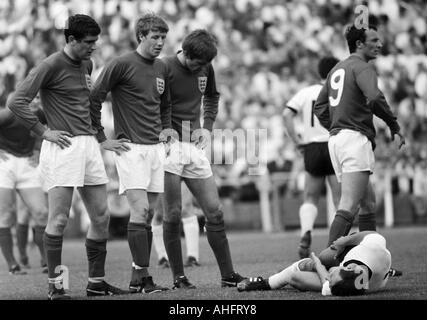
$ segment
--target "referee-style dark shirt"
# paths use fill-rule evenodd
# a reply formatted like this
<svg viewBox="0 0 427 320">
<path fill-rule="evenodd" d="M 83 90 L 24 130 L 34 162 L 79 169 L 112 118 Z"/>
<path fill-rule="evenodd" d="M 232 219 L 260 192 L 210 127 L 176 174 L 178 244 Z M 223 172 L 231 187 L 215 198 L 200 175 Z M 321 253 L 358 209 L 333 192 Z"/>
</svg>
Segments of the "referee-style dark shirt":
<svg viewBox="0 0 427 320">
<path fill-rule="evenodd" d="M 126 138 L 137 144 L 154 144 L 159 143 L 159 137 L 162 130 L 170 128 L 170 112 L 168 83 L 166 65 L 159 59 L 150 60 L 142 57 L 137 51 L 132 51 L 112 60 L 103 70 L 96 81 L 91 96 L 93 119 L 97 119 L 95 124 L 98 130 L 98 139 L 101 141 L 106 139 L 101 124 L 101 107 L 109 91 L 111 93 L 115 135 L 116 139 Z"/>
<path fill-rule="evenodd" d="M 90 79 L 90 75 L 92 71 L 92 63 L 90 60 L 84 61 L 76 61 L 67 56 L 64 51 L 60 51 L 49 56 L 33 69 L 22 83 L 18 85 L 17 89 L 13 97 L 8 104 L 9 109 L 17 116 L 23 120 L 27 128 L 31 129 L 40 134 L 42 125 L 35 114 L 30 111 L 29 104 L 39 92 L 48 127 L 53 130 L 60 130 L 67 131 L 73 135 L 93 135 L 98 131 L 92 126 L 89 97 L 91 84 Z"/>
<path fill-rule="evenodd" d="M 170 93 L 171 109 L 171 116 L 172 128 L 178 132 L 180 139 L 190 139 L 193 131 L 200 128 L 200 115 L 203 102 L 203 127 L 211 132 L 218 110 L 218 103 L 220 94 L 217 92 L 214 70 L 211 64 L 209 64 L 196 73 L 192 73 L 189 69 L 183 66 L 176 55 L 162 58 L 168 67 L 168 73 Z M 190 125 L 188 128 L 182 126 L 185 121 Z M 182 131 L 188 129 L 189 131 Z"/>
</svg>

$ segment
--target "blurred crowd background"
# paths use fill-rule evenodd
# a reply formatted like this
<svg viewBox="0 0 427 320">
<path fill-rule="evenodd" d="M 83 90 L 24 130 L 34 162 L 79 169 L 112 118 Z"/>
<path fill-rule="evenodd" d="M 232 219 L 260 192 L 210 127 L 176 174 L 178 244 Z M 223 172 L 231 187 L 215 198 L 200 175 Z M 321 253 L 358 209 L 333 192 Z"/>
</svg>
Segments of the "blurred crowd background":
<svg viewBox="0 0 427 320">
<path fill-rule="evenodd" d="M 288 172 L 291 179 L 282 185 L 281 191 L 296 194 L 302 190 L 301 156 L 287 138 L 281 116 L 286 103 L 299 89 L 319 81 L 316 68 L 319 57 L 329 54 L 341 59 L 349 55 L 343 34 L 346 25 L 354 21 L 356 4 L 364 4 L 368 6 L 372 22 L 376 23 L 383 40 L 383 53 L 375 62 L 380 79 L 380 86 L 403 127 L 407 143 L 403 151 L 398 152 L 396 146 L 390 146 L 389 133 L 383 122 L 377 120 L 377 171 L 374 177 L 380 200 L 384 186 L 382 176 L 387 169 L 392 173 L 393 194 L 407 193 L 411 196 L 420 215 L 426 214 L 424 198 L 427 194 L 427 9 L 424 1 L 369 0 L 369 2 L 344 0 L 143 0 L 129 1 L 106 0 L 0 0 L 0 104 L 4 105 L 8 95 L 33 67 L 46 57 L 63 47 L 64 39 L 61 28 L 69 14 L 80 13 L 89 14 L 97 20 L 103 30 L 94 57 L 94 79 L 105 64 L 114 57 L 135 48 L 134 22 L 143 11 L 151 10 L 164 17 L 170 28 L 162 56 L 172 54 L 178 50 L 185 35 L 196 28 L 206 28 L 219 39 L 219 53 L 214 62 L 219 90 L 221 94 L 219 111 L 215 127 L 219 129 L 268 129 L 268 144 L 256 149 L 266 154 L 269 174 Z M 215 165 L 221 195 L 243 200 L 257 200 L 257 176 L 247 175 L 248 165 L 243 157 L 232 164 Z M 117 190 L 117 179 L 111 156 L 105 155 L 106 164 L 111 178 L 110 189 L 113 195 Z M 225 154 L 236 151 L 239 146 L 232 139 L 214 142 L 221 144 L 221 148 L 212 148 Z M 107 102 L 103 109 L 104 125 L 108 133 L 112 135 L 111 105 Z M 118 215 L 127 211 L 124 199 L 116 196 L 112 207 Z"/>
</svg>

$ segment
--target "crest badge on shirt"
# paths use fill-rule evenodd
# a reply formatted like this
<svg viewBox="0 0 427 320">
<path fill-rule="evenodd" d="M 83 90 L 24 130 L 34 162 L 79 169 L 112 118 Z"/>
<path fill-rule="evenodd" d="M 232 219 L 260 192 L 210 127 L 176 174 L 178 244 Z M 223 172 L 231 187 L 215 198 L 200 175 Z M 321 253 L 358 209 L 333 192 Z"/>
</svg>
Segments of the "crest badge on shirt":
<svg viewBox="0 0 427 320">
<path fill-rule="evenodd" d="M 207 77 L 198 77 L 198 87 L 201 93 L 204 94 L 205 90 L 206 90 L 207 82 Z"/>
<path fill-rule="evenodd" d="M 91 76 L 88 74 L 86 74 L 85 77 L 87 86 L 90 91 L 92 88 L 92 83 Z"/>
<path fill-rule="evenodd" d="M 156 78 L 157 88 L 157 92 L 158 90 L 159 94 L 163 94 L 163 93 L 165 89 L 165 83 L 164 79 L 158 78 Z"/>
</svg>

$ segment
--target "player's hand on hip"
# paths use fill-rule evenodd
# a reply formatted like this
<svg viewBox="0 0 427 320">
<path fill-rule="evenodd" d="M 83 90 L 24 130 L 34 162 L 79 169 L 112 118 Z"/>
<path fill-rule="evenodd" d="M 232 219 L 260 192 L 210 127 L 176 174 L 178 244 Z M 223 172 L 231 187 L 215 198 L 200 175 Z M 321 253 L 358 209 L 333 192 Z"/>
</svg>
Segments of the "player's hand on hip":
<svg viewBox="0 0 427 320">
<path fill-rule="evenodd" d="M 57 144 L 62 149 L 66 148 L 70 146 L 71 146 L 71 142 L 69 138 L 67 137 L 72 137 L 74 136 L 70 133 L 65 131 L 47 129 L 43 134 L 42 138 L 46 140 Z"/>
<path fill-rule="evenodd" d="M 0 150 L 0 161 L 6 161 L 10 158 L 8 157 L 6 152 L 2 150 Z"/>
<path fill-rule="evenodd" d="M 399 136 L 400 140 L 398 148 L 401 149 L 402 146 L 406 144 L 406 142 L 404 136 L 399 132 L 397 133 L 392 133 L 391 138 L 392 141 L 396 140 L 395 139 L 395 135 Z"/>
<path fill-rule="evenodd" d="M 108 139 L 101 143 L 101 147 L 105 150 L 113 151 L 114 152 L 119 156 L 122 152 L 126 152 L 132 149 L 126 144 L 132 142 L 128 139 L 121 138 L 123 139 L 116 140 Z"/>
<path fill-rule="evenodd" d="M 208 143 L 211 136 L 211 132 L 209 130 L 202 128 L 198 129 L 193 132 L 193 140 L 195 143 L 196 147 L 197 147 L 202 150 L 205 149 Z"/>
</svg>

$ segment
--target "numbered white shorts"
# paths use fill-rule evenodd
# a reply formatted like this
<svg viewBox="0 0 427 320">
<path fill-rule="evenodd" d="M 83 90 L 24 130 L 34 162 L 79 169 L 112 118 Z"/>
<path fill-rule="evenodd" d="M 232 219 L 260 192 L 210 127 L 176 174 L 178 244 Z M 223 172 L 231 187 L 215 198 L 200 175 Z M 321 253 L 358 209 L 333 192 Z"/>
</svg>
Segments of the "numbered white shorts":
<svg viewBox="0 0 427 320">
<path fill-rule="evenodd" d="M 164 172 L 165 148 L 163 143 L 148 145 L 129 143 L 128 145 L 131 150 L 121 153 L 121 155 L 115 155 L 115 161 L 119 179 L 119 194 L 123 194 L 126 190 L 133 189 L 142 189 L 148 192 L 161 193 L 164 191 Z"/>
<path fill-rule="evenodd" d="M 30 165 L 29 157 L 18 157 L 7 152 L 5 153 L 9 160 L 0 160 L 0 188 L 11 189 L 19 189 L 38 188 L 42 188 L 42 182 L 40 178 L 40 174 L 37 168 Z"/>
<path fill-rule="evenodd" d="M 170 152 L 166 159 L 165 166 L 165 171 L 171 173 L 178 175 L 185 178 L 196 179 L 204 179 L 212 176 L 212 170 L 209 161 L 206 156 L 205 151 L 197 147 L 192 143 L 176 141 L 171 144 Z"/>
<path fill-rule="evenodd" d="M 334 135 L 329 138 L 328 147 L 333 167 L 338 180 L 340 182 L 343 173 L 359 172 L 364 171 L 368 171 L 372 174 L 375 163 L 375 158 L 371 143 L 366 136 L 357 131 L 347 129 L 343 129 L 338 134 Z"/>
<path fill-rule="evenodd" d="M 68 187 L 81 187 L 87 185 L 98 185 L 107 184 L 108 180 L 99 144 L 94 136 L 82 135 L 81 136 L 69 137 L 72 146 L 62 149 L 56 144 L 46 140 L 42 143 L 40 158 L 40 171 L 44 180 L 45 189 L 49 190 L 57 186 Z"/>
</svg>

